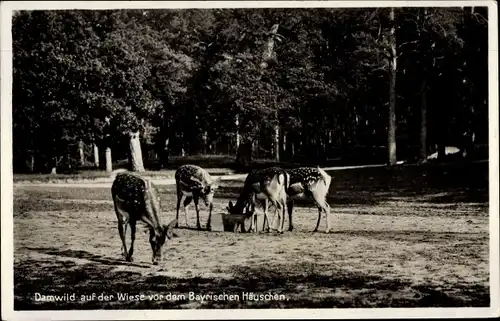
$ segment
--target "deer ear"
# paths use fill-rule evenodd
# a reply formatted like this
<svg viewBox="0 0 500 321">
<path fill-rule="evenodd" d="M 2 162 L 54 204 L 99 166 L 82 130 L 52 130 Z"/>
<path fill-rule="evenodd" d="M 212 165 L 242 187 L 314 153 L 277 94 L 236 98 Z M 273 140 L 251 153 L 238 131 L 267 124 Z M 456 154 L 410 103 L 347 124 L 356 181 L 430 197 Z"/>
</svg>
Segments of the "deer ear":
<svg viewBox="0 0 500 321">
<path fill-rule="evenodd" d="M 173 236 L 172 228 L 177 224 L 177 219 L 173 219 L 168 225 L 163 225 L 164 233 L 165 234 L 167 238 L 171 239 Z"/>
</svg>

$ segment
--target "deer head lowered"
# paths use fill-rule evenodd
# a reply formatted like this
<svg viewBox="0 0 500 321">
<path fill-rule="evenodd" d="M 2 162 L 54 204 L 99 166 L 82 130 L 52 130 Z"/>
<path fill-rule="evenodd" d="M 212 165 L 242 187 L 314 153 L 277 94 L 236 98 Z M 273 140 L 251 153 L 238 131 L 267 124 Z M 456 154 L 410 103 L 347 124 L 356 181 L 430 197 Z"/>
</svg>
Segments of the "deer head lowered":
<svg viewBox="0 0 500 321">
<path fill-rule="evenodd" d="M 287 173 L 282 169 L 278 167 L 272 167 L 253 171 L 247 176 L 242 190 L 234 206 L 231 200 L 228 205 L 227 209 L 230 214 L 244 214 L 251 218 L 251 223 L 250 230 L 256 229 L 256 223 L 255 206 L 257 198 L 265 202 L 264 213 L 265 218 L 269 221 L 267 212 L 268 202 L 274 205 L 279 217 L 283 219 L 281 223 L 281 229 L 278 224 L 278 231 L 282 233 L 283 231 L 284 218 L 286 211 L 286 189 L 288 185 L 289 177 Z"/>
<path fill-rule="evenodd" d="M 136 231 L 136 225 L 137 221 L 141 221 L 147 224 L 148 228 L 145 232 L 149 232 L 149 240 L 153 254 L 152 261 L 155 266 L 162 258 L 162 248 L 167 240 L 177 236 L 172 230 L 177 221 L 176 218 L 166 225 L 162 225 L 158 216 L 160 209 L 159 199 L 155 187 L 151 181 L 136 174 L 120 170 L 120 172 L 116 174 L 111 188 L 115 211 L 118 219 L 118 228 L 122 242 L 123 255 L 127 261 L 132 261 Z M 131 240 L 130 249 L 127 253 L 127 247 L 125 237 L 128 225 L 131 229 Z"/>
<path fill-rule="evenodd" d="M 199 208 L 198 206 L 200 197 L 204 201 L 205 205 L 209 207 L 209 216 L 207 224 L 207 229 L 210 229 L 211 221 L 211 216 L 213 208 L 213 197 L 219 185 L 220 177 L 214 180 L 206 170 L 198 166 L 197 165 L 187 165 L 183 165 L 178 168 L 175 174 L 177 193 L 177 200 L 176 219 L 178 219 L 181 201 L 183 196 L 186 196 L 184 203 L 185 224 L 188 225 L 187 220 L 187 210 L 191 201 L 194 201 L 196 213 L 197 213 L 197 228 L 201 230 L 201 226 L 199 216 Z"/>
</svg>

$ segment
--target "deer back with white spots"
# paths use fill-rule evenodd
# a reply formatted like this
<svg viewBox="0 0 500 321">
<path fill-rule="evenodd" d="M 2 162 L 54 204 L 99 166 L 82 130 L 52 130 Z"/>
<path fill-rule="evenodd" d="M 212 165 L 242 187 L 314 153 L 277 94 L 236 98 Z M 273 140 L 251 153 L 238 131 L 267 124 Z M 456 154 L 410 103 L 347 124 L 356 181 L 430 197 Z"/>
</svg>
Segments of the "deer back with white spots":
<svg viewBox="0 0 500 321">
<path fill-rule="evenodd" d="M 180 206 L 183 196 L 185 196 L 184 205 L 185 222 L 188 227 L 187 216 L 187 212 L 189 204 L 194 201 L 196 213 L 197 213 L 197 228 L 201 229 L 199 214 L 199 201 L 200 197 L 204 201 L 205 205 L 209 207 L 209 215 L 207 225 L 207 229 L 210 229 L 212 209 L 213 209 L 213 198 L 220 181 L 220 177 L 214 180 L 205 169 L 195 165 L 182 165 L 177 170 L 175 174 L 177 197 L 177 202 L 176 217 L 178 220 Z"/>
<path fill-rule="evenodd" d="M 314 202 L 318 209 L 318 219 L 316 227 L 313 232 L 317 232 L 319 226 L 322 212 L 325 213 L 327 222 L 326 233 L 330 232 L 330 205 L 325 201 L 331 184 L 331 176 L 327 174 L 324 170 L 318 167 L 301 167 L 299 168 L 290 169 L 286 171 L 290 176 L 290 185 L 287 191 L 288 199 L 287 203 L 289 218 L 289 231 L 293 230 L 292 214 L 293 212 L 294 200 L 301 199 L 308 199 Z"/>
</svg>

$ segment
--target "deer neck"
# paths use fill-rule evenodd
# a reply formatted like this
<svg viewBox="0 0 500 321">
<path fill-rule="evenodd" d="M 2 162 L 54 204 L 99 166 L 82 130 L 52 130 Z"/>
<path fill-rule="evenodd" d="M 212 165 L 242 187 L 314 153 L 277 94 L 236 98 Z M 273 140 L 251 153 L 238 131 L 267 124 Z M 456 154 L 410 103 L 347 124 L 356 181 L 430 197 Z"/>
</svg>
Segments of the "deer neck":
<svg viewBox="0 0 500 321">
<path fill-rule="evenodd" d="M 235 205 L 234 206 L 234 212 L 243 214 L 243 212 L 247 204 L 249 203 L 252 196 L 252 190 L 250 185 L 245 185 L 237 200 Z"/>
<path fill-rule="evenodd" d="M 158 217 L 159 204 L 157 203 L 155 199 L 156 195 L 151 190 L 151 192 L 147 197 L 145 201 L 145 212 L 143 215 L 142 219 L 145 223 L 149 225 L 150 228 L 154 230 L 156 234 L 160 234 L 161 232 L 161 224 Z"/>
</svg>

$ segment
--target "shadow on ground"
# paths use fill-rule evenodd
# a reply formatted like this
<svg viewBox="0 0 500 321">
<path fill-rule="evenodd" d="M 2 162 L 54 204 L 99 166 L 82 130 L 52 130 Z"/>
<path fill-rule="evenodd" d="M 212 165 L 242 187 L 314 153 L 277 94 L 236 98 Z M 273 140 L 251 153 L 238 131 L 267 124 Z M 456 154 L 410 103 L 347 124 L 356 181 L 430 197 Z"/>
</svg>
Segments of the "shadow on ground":
<svg viewBox="0 0 500 321">
<path fill-rule="evenodd" d="M 458 284 L 439 287 L 412 284 L 408 281 L 388 279 L 341 270 L 332 271 L 333 267 L 311 263 L 256 266 L 234 266 L 225 271 L 234 276 L 230 279 L 220 278 L 175 278 L 154 274 L 154 269 L 148 265 L 142 272 L 115 270 L 117 264 L 125 264 L 138 267 L 133 263 L 127 263 L 81 251 L 62 251 L 41 248 L 32 250 L 54 255 L 57 259 L 49 258 L 42 260 L 27 260 L 15 264 L 14 271 L 14 310 L 111 309 L 172 309 L 195 308 L 353 308 L 382 307 L 484 307 L 489 306 L 489 288 L 474 285 Z M 211 294 L 239 294 L 239 300 L 228 301 L 202 300 L 189 300 L 188 292 L 202 295 Z M 35 293 L 46 295 L 59 295 L 76 293 L 76 301 L 43 302 L 35 300 Z M 252 292 L 256 295 L 270 293 L 283 294 L 286 300 L 245 300 L 241 292 Z M 114 299 L 109 301 L 89 300 L 81 300 L 82 295 L 91 295 L 92 293 L 114 295 Z M 145 300 L 134 301 L 128 300 L 117 300 L 117 292 L 133 295 L 141 294 L 145 296 Z M 165 296 L 170 293 L 177 295 L 177 299 L 149 300 L 148 295 L 161 294 Z M 88 259 L 91 263 L 78 264 L 69 260 L 60 260 L 66 257 Z"/>
<path fill-rule="evenodd" d="M 84 259 L 105 265 L 114 266 L 123 265 L 135 267 L 148 268 L 151 266 L 143 264 L 137 264 L 132 262 L 128 262 L 99 255 L 94 254 L 86 251 L 80 250 L 61 250 L 53 248 L 34 248 L 28 247 L 25 249 L 32 251 L 36 251 L 41 253 L 53 255 L 63 257 L 75 258 L 80 259 Z"/>
</svg>

